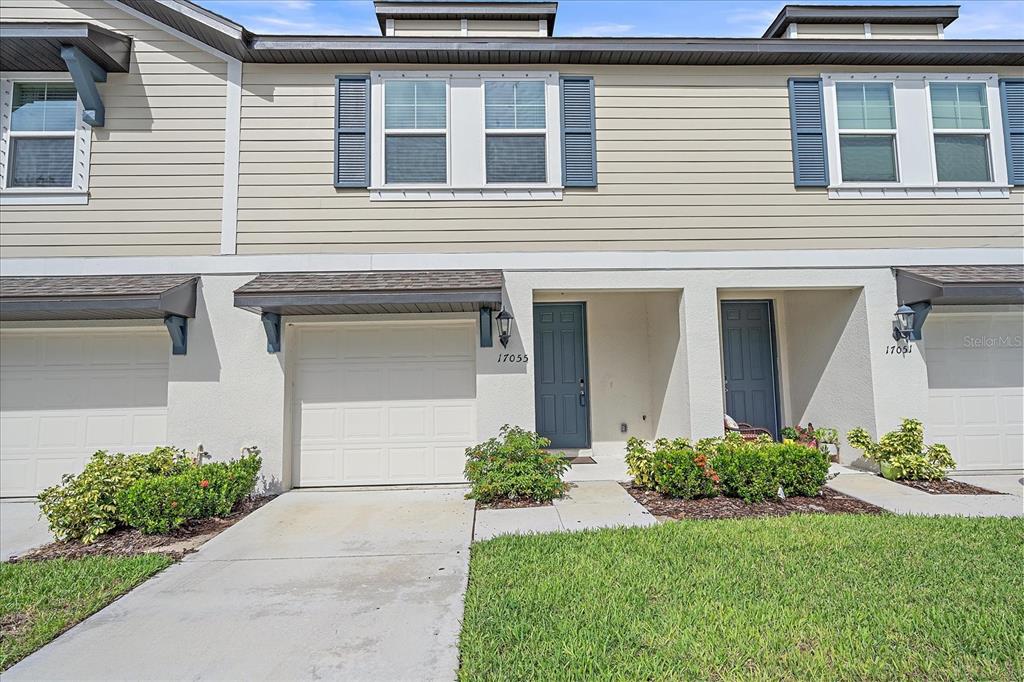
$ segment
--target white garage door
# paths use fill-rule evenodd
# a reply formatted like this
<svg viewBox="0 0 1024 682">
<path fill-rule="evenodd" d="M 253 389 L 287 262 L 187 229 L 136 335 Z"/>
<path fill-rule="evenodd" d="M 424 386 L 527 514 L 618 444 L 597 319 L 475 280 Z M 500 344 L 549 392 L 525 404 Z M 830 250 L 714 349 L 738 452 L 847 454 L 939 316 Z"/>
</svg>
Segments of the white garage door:
<svg viewBox="0 0 1024 682">
<path fill-rule="evenodd" d="M 926 440 L 947 443 L 960 470 L 1019 470 L 1024 468 L 1024 349 L 1021 344 L 1024 333 L 1024 311 L 1009 308 L 999 312 L 979 312 L 979 308 L 968 312 L 933 312 L 926 320 L 923 339 L 929 386 L 929 427 L 926 431 Z"/>
<path fill-rule="evenodd" d="M 464 450 L 476 440 L 475 325 L 459 322 L 351 323 L 298 328 L 296 380 L 299 486 L 318 486 L 403 483 L 453 482 L 463 480 Z"/>
<path fill-rule="evenodd" d="M 0 496 L 30 496 L 57 482 L 64 473 L 78 473 L 94 451 L 131 452 L 146 450 L 165 442 L 166 432 L 169 338 L 162 328 L 149 329 L 32 331 L 6 331 L 0 334 Z"/>
</svg>

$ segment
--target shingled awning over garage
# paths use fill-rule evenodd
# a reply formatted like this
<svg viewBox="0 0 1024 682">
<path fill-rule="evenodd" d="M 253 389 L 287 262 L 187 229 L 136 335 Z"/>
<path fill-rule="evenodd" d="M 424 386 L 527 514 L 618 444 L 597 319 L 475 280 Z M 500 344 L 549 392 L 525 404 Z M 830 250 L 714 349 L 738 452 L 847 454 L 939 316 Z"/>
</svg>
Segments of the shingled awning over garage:
<svg viewBox="0 0 1024 682">
<path fill-rule="evenodd" d="M 235 306 L 255 312 L 291 315 L 470 312 L 485 308 L 501 308 L 503 277 L 501 270 L 446 270 L 442 271 L 385 271 L 363 272 L 277 273 L 262 274 L 235 291 Z"/>
<path fill-rule="evenodd" d="M 171 315 L 194 318 L 196 305 L 196 287 L 198 275 L 183 275 L 154 274 L 148 275 L 70 276 L 0 277 L 0 321 L 52 320 L 143 319 L 161 319 Z"/>
</svg>

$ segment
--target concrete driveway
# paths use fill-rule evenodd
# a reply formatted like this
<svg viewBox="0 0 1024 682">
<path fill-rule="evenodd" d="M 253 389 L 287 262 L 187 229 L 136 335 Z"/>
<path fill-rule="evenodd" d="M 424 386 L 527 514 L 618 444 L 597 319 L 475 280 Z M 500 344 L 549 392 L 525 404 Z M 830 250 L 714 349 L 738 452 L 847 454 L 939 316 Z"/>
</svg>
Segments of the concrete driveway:
<svg viewBox="0 0 1024 682">
<path fill-rule="evenodd" d="M 47 522 L 39 517 L 39 507 L 33 499 L 25 500 L 0 502 L 0 561 L 6 561 L 13 556 L 21 555 L 29 550 L 47 543 L 53 539 L 48 529 Z"/>
<path fill-rule="evenodd" d="M 4 679 L 239 679 L 453 680 L 458 664 L 457 642 L 462 614 L 473 520 L 473 502 L 463 499 L 464 489 L 288 492 L 207 543 L 203 548 L 80 624 L 5 673 Z"/>
</svg>

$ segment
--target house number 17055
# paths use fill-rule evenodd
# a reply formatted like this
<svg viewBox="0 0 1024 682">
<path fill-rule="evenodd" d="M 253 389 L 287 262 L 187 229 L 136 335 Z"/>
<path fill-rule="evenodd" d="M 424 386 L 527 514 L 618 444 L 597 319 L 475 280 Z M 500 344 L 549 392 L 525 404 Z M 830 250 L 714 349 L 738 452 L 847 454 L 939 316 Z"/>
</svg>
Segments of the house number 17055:
<svg viewBox="0 0 1024 682">
<path fill-rule="evenodd" d="M 498 363 L 524 363 L 528 362 L 528 356 L 525 354 L 509 354 L 499 354 L 498 359 Z"/>
</svg>

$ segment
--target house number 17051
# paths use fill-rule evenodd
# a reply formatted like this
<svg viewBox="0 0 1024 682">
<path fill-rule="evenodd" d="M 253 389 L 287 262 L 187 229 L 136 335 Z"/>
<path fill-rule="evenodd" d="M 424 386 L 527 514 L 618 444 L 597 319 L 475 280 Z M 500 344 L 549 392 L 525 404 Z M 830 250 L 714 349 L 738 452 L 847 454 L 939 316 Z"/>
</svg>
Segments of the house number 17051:
<svg viewBox="0 0 1024 682">
<path fill-rule="evenodd" d="M 509 354 L 499 354 L 498 359 L 498 363 L 524 363 L 528 362 L 528 356 L 525 354 Z"/>
<path fill-rule="evenodd" d="M 886 347 L 885 354 L 888 355 L 900 355 L 905 356 L 912 353 L 912 346 L 905 346 L 891 345 Z"/>
</svg>

